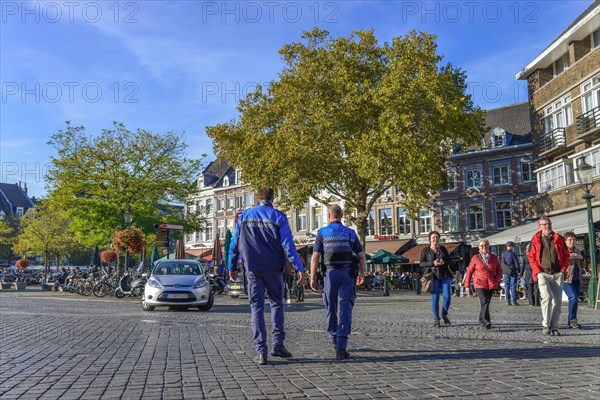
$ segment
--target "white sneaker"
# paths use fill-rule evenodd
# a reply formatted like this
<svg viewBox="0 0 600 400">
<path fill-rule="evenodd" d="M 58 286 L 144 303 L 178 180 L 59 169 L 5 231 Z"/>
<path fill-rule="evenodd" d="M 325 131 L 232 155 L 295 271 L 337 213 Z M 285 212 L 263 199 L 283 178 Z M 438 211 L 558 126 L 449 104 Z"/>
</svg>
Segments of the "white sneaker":
<svg viewBox="0 0 600 400">
<path fill-rule="evenodd" d="M 286 302 L 287 304 L 291 304 L 292 300 L 291 302 L 291 299 L 287 299 Z"/>
</svg>

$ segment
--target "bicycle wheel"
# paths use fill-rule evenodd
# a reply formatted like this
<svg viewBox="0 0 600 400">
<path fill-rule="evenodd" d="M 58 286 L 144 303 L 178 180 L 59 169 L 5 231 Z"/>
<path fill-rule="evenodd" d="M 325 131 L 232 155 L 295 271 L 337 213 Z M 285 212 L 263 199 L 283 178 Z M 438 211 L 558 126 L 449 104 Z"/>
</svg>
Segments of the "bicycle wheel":
<svg viewBox="0 0 600 400">
<path fill-rule="evenodd" d="M 94 295 L 99 298 L 104 297 L 109 293 L 111 289 L 109 284 L 105 282 L 101 282 L 94 286 L 93 291 Z"/>
<path fill-rule="evenodd" d="M 89 296 L 93 293 L 93 289 L 94 287 L 91 281 L 84 281 L 82 285 L 82 294 L 85 296 Z"/>
</svg>

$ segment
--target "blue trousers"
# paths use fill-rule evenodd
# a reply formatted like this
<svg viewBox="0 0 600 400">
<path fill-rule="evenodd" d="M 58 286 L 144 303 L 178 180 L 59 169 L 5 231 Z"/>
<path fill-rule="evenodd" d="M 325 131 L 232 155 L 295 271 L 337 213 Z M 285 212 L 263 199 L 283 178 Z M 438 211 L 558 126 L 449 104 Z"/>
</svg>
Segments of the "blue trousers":
<svg viewBox="0 0 600 400">
<path fill-rule="evenodd" d="M 433 279 L 432 302 L 432 312 L 435 319 L 440 319 L 439 310 L 439 306 L 440 292 L 442 292 L 443 299 L 442 306 L 442 314 L 447 316 L 451 301 L 451 278 L 449 277 L 440 280 L 434 277 Z"/>
<path fill-rule="evenodd" d="M 283 277 L 282 272 L 256 272 L 247 271 L 246 274 L 248 282 L 248 293 L 251 310 L 251 323 L 255 348 L 258 354 L 267 354 L 267 335 L 264 316 L 264 298 L 265 288 L 267 289 L 271 315 L 272 333 L 272 346 L 283 345 L 285 340 L 283 296 L 284 288 Z"/>
<path fill-rule="evenodd" d="M 577 312 L 580 293 L 580 289 L 581 289 L 579 280 L 574 280 L 570 283 L 564 283 L 563 288 L 568 298 L 568 321 L 570 321 L 577 318 Z"/>
<path fill-rule="evenodd" d="M 503 276 L 505 285 L 506 299 L 507 304 L 512 302 L 513 303 L 518 303 L 517 290 L 517 286 L 518 276 L 516 272 L 515 274 L 509 275 L 504 274 Z"/>
<path fill-rule="evenodd" d="M 346 349 L 349 335 L 351 333 L 352 311 L 355 299 L 354 286 L 354 281 L 351 276 L 349 268 L 343 268 L 339 269 L 328 269 L 324 283 L 323 301 L 326 309 L 326 319 L 329 342 L 336 345 L 337 350 Z M 338 299 L 339 301 L 339 321 L 338 318 Z"/>
</svg>

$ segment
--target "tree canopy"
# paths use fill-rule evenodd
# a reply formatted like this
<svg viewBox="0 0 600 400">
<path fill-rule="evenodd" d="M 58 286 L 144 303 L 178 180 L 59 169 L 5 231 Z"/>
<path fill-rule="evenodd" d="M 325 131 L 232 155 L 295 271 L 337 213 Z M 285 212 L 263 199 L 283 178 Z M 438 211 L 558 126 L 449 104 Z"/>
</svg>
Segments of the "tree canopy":
<svg viewBox="0 0 600 400">
<path fill-rule="evenodd" d="M 345 201 L 345 213 L 357 226 L 362 242 L 366 234 L 366 220 L 376 200 L 393 185 L 401 191 L 403 206 L 413 215 L 430 200 L 432 194 L 438 191 L 445 181 L 445 159 L 458 144 L 469 145 L 481 138 L 483 123 L 483 112 L 473 105 L 471 97 L 466 94 L 466 73 L 448 63 L 442 65 L 442 57 L 437 54 L 436 36 L 426 33 L 410 32 L 402 37 L 396 37 L 388 44 L 379 45 L 373 31 L 357 31 L 346 37 L 332 38 L 327 31 L 315 29 L 302 35 L 304 41 L 285 45 L 280 51 L 286 65 L 276 81 L 272 81 L 264 91 L 261 86 L 238 103 L 239 119 L 207 128 L 207 134 L 213 139 L 215 152 L 243 170 L 244 181 L 258 187 L 266 185 L 283 189 L 280 194 L 284 203 L 299 206 L 310 196 L 328 204 L 332 199 L 321 196 L 322 189 Z"/>
<path fill-rule="evenodd" d="M 87 135 L 83 126 L 76 127 L 67 122 L 67 129 L 52 135 L 50 142 L 58 151 L 58 156 L 52 159 L 48 180 L 52 201 L 59 203 L 72 219 L 73 229 L 81 240 L 89 246 L 96 244 L 108 244 L 115 231 L 125 227 L 124 214 L 127 209 L 134 213 L 134 225 L 147 233 L 154 233 L 153 224 L 159 222 L 183 224 L 187 231 L 202 230 L 203 218 L 197 214 L 185 214 L 172 204 L 185 204 L 185 200 L 195 189 L 195 185 L 191 184 L 200 167 L 200 160 L 188 158 L 185 153 L 187 146 L 182 136 L 173 133 L 157 134 L 140 128 L 134 132 L 127 130 L 123 124 L 114 122 L 112 129 L 105 129 L 97 136 Z"/>
</svg>

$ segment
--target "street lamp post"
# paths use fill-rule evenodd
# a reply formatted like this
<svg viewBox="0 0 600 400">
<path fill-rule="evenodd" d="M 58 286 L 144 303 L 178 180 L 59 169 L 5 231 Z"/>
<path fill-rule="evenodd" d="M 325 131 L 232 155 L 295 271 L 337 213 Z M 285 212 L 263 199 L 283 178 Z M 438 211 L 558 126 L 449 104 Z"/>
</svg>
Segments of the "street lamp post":
<svg viewBox="0 0 600 400">
<path fill-rule="evenodd" d="M 123 214 L 125 224 L 128 228 L 130 226 L 133 220 L 134 215 L 132 211 L 131 211 L 129 207 Z M 128 249 L 126 249 L 125 254 L 125 272 L 127 271 L 129 267 L 128 258 Z"/>
<path fill-rule="evenodd" d="M 584 186 L 585 193 L 582 197 L 586 202 L 588 227 L 590 259 L 592 270 L 592 275 L 588 287 L 588 307 L 594 308 L 596 304 L 596 300 L 598 281 L 596 259 L 596 240 L 592 212 L 592 200 L 595 196 L 590 191 L 592 183 L 594 170 L 592 166 L 586 163 L 582 158 L 576 170 L 579 179 Z"/>
</svg>

